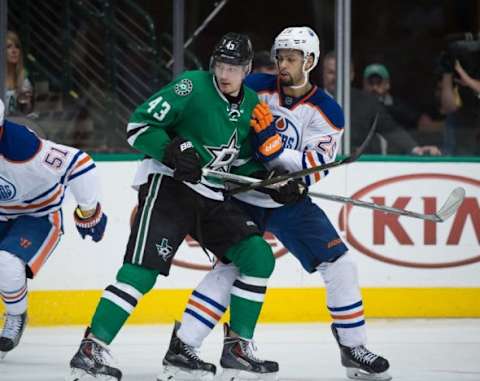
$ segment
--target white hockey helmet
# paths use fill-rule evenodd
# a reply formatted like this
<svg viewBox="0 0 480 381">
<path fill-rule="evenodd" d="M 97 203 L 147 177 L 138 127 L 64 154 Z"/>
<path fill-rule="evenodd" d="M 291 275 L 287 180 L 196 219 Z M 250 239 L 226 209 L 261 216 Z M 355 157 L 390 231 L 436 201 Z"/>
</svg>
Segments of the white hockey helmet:
<svg viewBox="0 0 480 381">
<path fill-rule="evenodd" d="M 272 49 L 272 59 L 276 60 L 277 49 L 292 49 L 302 51 L 304 56 L 304 61 L 306 62 L 308 56 L 312 54 L 314 59 L 312 67 L 304 71 L 308 73 L 317 65 L 320 54 L 320 46 L 319 39 L 315 32 L 309 27 L 303 26 L 305 27 L 289 27 L 283 30 L 275 39 Z"/>
<path fill-rule="evenodd" d="M 3 126 L 4 118 L 4 111 L 5 109 L 4 104 L 1 98 L 0 99 L 0 126 Z"/>
</svg>

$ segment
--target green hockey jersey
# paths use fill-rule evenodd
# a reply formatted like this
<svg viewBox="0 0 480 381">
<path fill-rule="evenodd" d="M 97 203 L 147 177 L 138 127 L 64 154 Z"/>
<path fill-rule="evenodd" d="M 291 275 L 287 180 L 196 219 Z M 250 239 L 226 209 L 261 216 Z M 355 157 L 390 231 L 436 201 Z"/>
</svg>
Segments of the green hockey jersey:
<svg viewBox="0 0 480 381">
<path fill-rule="evenodd" d="M 259 101 L 255 92 L 243 85 L 244 96 L 240 104 L 231 104 L 219 90 L 212 74 L 205 71 L 190 71 L 183 74 L 156 93 L 134 111 L 127 126 L 128 143 L 149 157 L 143 161 L 138 170 L 133 186 L 138 186 L 147 181 L 149 173 L 171 173 L 171 169 L 162 163 L 166 147 L 176 135 L 191 141 L 200 156 L 203 167 L 219 171 L 232 172 L 247 175 L 264 167 L 253 160 L 250 139 L 250 129 L 249 122 L 253 109 Z M 219 189 L 223 185 L 203 179 L 201 184 L 185 184 L 207 197 L 220 200 L 224 197 Z"/>
</svg>

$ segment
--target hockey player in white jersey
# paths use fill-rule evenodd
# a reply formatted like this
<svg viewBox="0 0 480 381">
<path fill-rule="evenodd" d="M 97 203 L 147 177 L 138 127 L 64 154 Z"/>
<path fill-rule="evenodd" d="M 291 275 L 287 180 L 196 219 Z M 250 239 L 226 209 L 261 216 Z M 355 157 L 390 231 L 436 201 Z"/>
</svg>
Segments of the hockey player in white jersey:
<svg viewBox="0 0 480 381">
<path fill-rule="evenodd" d="M 366 349 L 366 332 L 362 298 L 359 287 L 356 265 L 343 242 L 323 211 L 307 197 L 293 198 L 290 205 L 281 206 L 269 199 L 257 199 L 258 191 L 235 195 L 260 227 L 273 233 L 300 262 L 308 273 L 320 273 L 325 283 L 327 294 L 327 306 L 333 321 L 332 332 L 339 345 L 342 365 L 347 368 L 347 376 L 352 379 L 373 380 L 387 380 L 392 379 L 388 373 L 389 364 L 386 359 Z M 267 166 L 291 172 L 334 161 L 336 156 L 344 124 L 343 113 L 339 105 L 327 94 L 309 81 L 309 73 L 317 64 L 320 52 L 318 38 L 310 27 L 292 27 L 284 29 L 276 38 L 272 49 L 279 75 L 253 74 L 247 78 L 246 85 L 257 91 L 260 98 L 267 103 L 272 111 L 274 123 L 262 131 L 254 125 L 257 147 L 276 131 L 280 132 L 285 147 L 283 153 L 272 161 L 259 149 L 256 155 L 265 161 Z M 176 325 L 172 338 L 196 350 L 225 312 L 229 304 L 230 292 L 239 271 L 231 264 L 219 263 L 204 278 L 193 292 L 184 313 L 181 326 Z M 190 368 L 188 362 L 177 361 L 175 350 L 172 343 L 163 361 L 164 367 L 158 381 L 188 379 L 195 365 Z M 311 174 L 303 179 L 307 186 L 320 181 L 329 171 Z"/>
<path fill-rule="evenodd" d="M 88 235 L 96 242 L 102 239 L 108 218 L 102 211 L 98 198 L 99 187 L 94 163 L 89 155 L 77 149 L 42 139 L 26 127 L 4 120 L 4 104 L 0 99 L 0 296 L 4 303 L 6 312 L 3 329 L 0 335 L 0 359 L 17 346 L 27 323 L 27 299 L 28 293 L 27 278 L 34 278 L 50 256 L 59 242 L 63 231 L 63 218 L 61 209 L 66 189 L 70 188 L 78 204 L 74 216 L 77 229 L 83 238 Z"/>
</svg>

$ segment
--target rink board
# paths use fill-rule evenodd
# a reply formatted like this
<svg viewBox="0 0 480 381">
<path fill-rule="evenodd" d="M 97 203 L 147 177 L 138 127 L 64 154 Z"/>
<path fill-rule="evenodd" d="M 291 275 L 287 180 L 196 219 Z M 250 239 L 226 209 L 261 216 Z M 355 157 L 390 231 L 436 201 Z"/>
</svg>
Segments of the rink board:
<svg viewBox="0 0 480 381">
<path fill-rule="evenodd" d="M 321 200 L 315 200 L 323 208 L 347 243 L 358 264 L 367 317 L 480 317 L 480 162 L 380 162 L 370 161 L 356 163 L 332 170 L 329 176 L 314 187 L 315 191 L 346 196 L 427 213 L 434 211 L 441 205 L 453 188 L 460 185 L 466 189 L 467 198 L 455 216 L 441 225 L 405 217 L 398 218 L 361 208 L 342 209 L 342 204 Z M 110 219 L 104 240 L 97 244 L 80 238 L 74 227 L 72 213 L 74 206 L 73 198 L 67 196 L 65 208 L 65 233 L 60 244 L 36 279 L 30 282 L 30 309 L 31 323 L 35 325 L 84 324 L 88 322 L 104 287 L 114 281 L 116 272 L 121 265 L 129 230 L 129 215 L 136 202 L 136 194 L 129 186 L 137 165 L 136 161 L 97 161 L 103 189 L 103 206 Z M 261 318 L 262 322 L 306 322 L 328 320 L 323 284 L 319 274 L 308 274 L 302 271 L 296 259 L 286 251 L 277 239 L 269 234 L 267 238 L 278 258 Z M 188 238 L 177 253 L 180 266 L 173 266 L 170 277 L 159 279 L 153 291 L 146 296 L 130 319 L 131 323 L 148 323 L 167 322 L 180 317 L 191 288 L 195 287 L 205 272 L 194 268 L 209 267 L 208 259 L 195 242 Z"/>
</svg>

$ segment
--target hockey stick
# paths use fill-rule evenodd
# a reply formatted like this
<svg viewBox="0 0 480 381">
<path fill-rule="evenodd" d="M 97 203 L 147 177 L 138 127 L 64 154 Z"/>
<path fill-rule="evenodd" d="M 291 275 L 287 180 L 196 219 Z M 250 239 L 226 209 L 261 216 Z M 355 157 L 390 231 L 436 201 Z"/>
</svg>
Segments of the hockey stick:
<svg viewBox="0 0 480 381">
<path fill-rule="evenodd" d="M 387 213 L 422 219 L 437 222 L 443 222 L 452 216 L 457 210 L 463 201 L 465 194 L 465 190 L 461 187 L 456 187 L 450 194 L 445 202 L 441 207 L 437 213 L 429 214 L 424 214 L 411 211 L 363 201 L 347 197 L 314 192 L 309 192 L 310 196 L 353 205 L 365 208 L 378 210 Z M 208 176 L 228 182 L 247 185 L 250 184 L 259 184 L 262 180 L 244 176 L 204 169 L 203 172 L 204 176 Z"/>
<path fill-rule="evenodd" d="M 428 214 L 424 214 L 403 209 L 396 208 L 363 201 L 342 196 L 333 195 L 315 192 L 309 192 L 310 196 L 353 205 L 365 208 L 378 210 L 387 213 L 399 215 L 437 222 L 443 222 L 452 216 L 457 210 L 463 201 L 465 194 L 465 190 L 461 187 L 456 187 L 450 194 L 445 202 L 437 213 Z"/>
<path fill-rule="evenodd" d="M 299 178 L 309 175 L 316 172 L 320 172 L 325 170 L 354 162 L 361 156 L 369 144 L 375 132 L 378 119 L 378 112 L 373 121 L 367 136 L 359 148 L 351 155 L 340 160 L 325 164 L 300 170 L 295 172 L 291 172 L 286 174 L 277 176 L 263 180 L 233 189 L 229 193 L 231 195 L 273 185 L 279 183 L 292 179 Z"/>
</svg>

